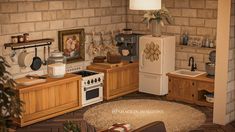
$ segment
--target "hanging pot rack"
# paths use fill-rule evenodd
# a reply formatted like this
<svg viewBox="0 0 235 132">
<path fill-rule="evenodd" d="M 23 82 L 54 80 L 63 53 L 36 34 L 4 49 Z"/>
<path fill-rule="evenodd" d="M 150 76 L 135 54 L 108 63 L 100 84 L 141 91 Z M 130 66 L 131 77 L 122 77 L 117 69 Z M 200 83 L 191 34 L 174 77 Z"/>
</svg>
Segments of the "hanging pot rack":
<svg viewBox="0 0 235 132">
<path fill-rule="evenodd" d="M 43 39 L 31 40 L 27 42 L 17 43 L 5 43 L 4 45 L 5 49 L 9 47 L 13 50 L 16 50 L 30 48 L 37 47 L 48 46 L 52 44 L 53 41 L 54 43 L 54 39 L 50 38 L 47 38 Z"/>
</svg>

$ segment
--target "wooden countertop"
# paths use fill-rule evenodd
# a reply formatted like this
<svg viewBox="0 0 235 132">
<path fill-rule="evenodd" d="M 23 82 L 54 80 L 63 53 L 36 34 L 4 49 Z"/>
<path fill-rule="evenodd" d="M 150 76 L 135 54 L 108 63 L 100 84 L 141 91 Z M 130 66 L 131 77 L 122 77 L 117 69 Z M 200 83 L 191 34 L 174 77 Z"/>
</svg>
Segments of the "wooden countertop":
<svg viewBox="0 0 235 132">
<path fill-rule="evenodd" d="M 195 77 L 191 77 L 179 75 L 174 74 L 170 73 L 168 73 L 165 75 L 172 77 L 176 77 L 188 79 L 193 80 L 202 81 L 207 82 L 214 83 L 214 79 L 212 78 L 207 77 L 207 74 L 205 74 Z"/>
<path fill-rule="evenodd" d="M 47 77 L 46 82 L 34 84 L 34 85 L 27 86 L 23 86 L 21 85 L 17 86 L 18 91 L 19 90 L 23 90 L 37 87 L 43 87 L 55 84 L 59 84 L 70 80 L 81 80 L 81 76 L 79 75 L 68 73 L 69 74 L 64 74 L 66 75 L 62 78 L 53 78 Z M 16 79 L 16 82 L 20 81 L 24 79 L 25 79 L 25 77 L 23 78 Z"/>
<path fill-rule="evenodd" d="M 102 70 L 112 70 L 117 69 L 128 66 L 137 65 L 140 63 L 138 61 L 132 62 L 134 63 L 130 63 L 127 61 L 122 61 L 123 64 L 120 66 L 109 68 L 111 67 L 105 67 L 100 65 L 92 64 L 89 66 L 87 67 L 90 68 L 88 67 L 92 68 L 90 67 Z"/>
</svg>

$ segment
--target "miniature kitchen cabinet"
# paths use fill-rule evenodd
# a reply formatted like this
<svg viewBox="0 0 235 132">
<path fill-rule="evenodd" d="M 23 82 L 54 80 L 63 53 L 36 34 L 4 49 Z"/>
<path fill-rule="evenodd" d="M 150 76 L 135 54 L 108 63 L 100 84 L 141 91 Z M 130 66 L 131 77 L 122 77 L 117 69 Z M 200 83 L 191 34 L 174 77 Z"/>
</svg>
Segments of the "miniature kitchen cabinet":
<svg viewBox="0 0 235 132">
<path fill-rule="evenodd" d="M 23 116 L 21 119 L 17 119 L 17 124 L 18 122 L 20 126 L 25 126 L 50 118 L 63 114 L 67 112 L 70 112 L 80 108 L 81 106 L 80 83 L 81 77 L 73 74 L 66 74 L 64 78 L 57 79 L 53 78 L 48 78 L 46 82 L 30 86 L 19 86 L 18 89 L 20 98 L 25 104 L 23 105 L 24 111 Z"/>
<path fill-rule="evenodd" d="M 104 94 L 104 99 L 108 100 L 113 98 L 117 97 L 133 92 L 138 91 L 138 80 L 139 76 L 138 67 L 138 62 L 131 63 L 125 62 L 124 61 L 123 65 L 117 65 L 117 67 L 110 67 L 110 68 L 99 65 L 91 65 L 87 67 L 87 69 L 96 71 L 101 72 L 102 72 L 105 74 L 104 83 L 104 90 L 103 88 Z"/>
<path fill-rule="evenodd" d="M 207 93 L 213 93 L 214 91 L 214 79 L 206 77 L 206 75 L 201 75 L 197 77 L 188 77 L 177 75 L 171 74 L 169 73 L 167 74 L 168 78 L 168 92 L 167 99 L 172 100 L 182 101 L 184 102 L 196 104 L 206 106 L 213 107 L 213 103 L 206 102 L 206 99 L 204 95 Z"/>
</svg>

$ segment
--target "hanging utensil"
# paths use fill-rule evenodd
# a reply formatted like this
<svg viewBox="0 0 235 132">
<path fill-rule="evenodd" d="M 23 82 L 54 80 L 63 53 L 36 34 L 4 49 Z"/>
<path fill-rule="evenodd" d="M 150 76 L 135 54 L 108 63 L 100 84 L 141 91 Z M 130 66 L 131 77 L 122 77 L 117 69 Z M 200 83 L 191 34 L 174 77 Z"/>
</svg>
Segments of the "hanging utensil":
<svg viewBox="0 0 235 132">
<path fill-rule="evenodd" d="M 35 71 L 41 68 L 42 63 L 42 59 L 41 61 L 40 57 L 37 56 L 37 47 L 35 47 L 35 58 L 34 56 L 33 61 L 30 67 L 31 67 L 31 69 Z"/>
<path fill-rule="evenodd" d="M 46 65 L 47 64 L 46 57 L 46 47 L 44 45 L 43 53 L 43 57 L 44 61 L 43 59 L 43 65 Z"/>
</svg>

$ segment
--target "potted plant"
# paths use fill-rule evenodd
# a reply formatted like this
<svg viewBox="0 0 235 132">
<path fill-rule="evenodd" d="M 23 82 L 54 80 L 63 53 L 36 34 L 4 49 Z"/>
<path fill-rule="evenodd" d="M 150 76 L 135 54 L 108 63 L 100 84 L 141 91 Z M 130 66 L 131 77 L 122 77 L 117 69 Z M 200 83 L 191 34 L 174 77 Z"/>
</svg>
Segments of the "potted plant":
<svg viewBox="0 0 235 132">
<path fill-rule="evenodd" d="M 20 99 L 17 92 L 16 87 L 17 83 L 13 80 L 11 74 L 7 71 L 6 67 L 10 68 L 10 66 L 5 59 L 1 55 L 0 58 L 0 128 L 1 132 L 5 132 L 9 131 L 10 125 L 11 125 L 13 121 L 12 119 L 15 118 L 21 118 L 21 114 L 23 109 L 22 107 L 23 103 Z"/>
<path fill-rule="evenodd" d="M 158 37 L 161 36 L 161 27 L 165 26 L 164 25 L 164 22 L 167 22 L 168 24 L 172 24 L 173 21 L 169 11 L 164 7 L 162 9 L 151 11 L 147 11 L 144 15 L 144 20 L 142 20 L 146 23 L 147 23 L 149 29 L 149 24 L 152 23 L 152 34 L 154 37 Z"/>
<path fill-rule="evenodd" d="M 71 121 L 67 121 L 63 124 L 64 126 L 64 132 L 81 132 L 81 131 L 78 125 L 75 123 Z"/>
</svg>

